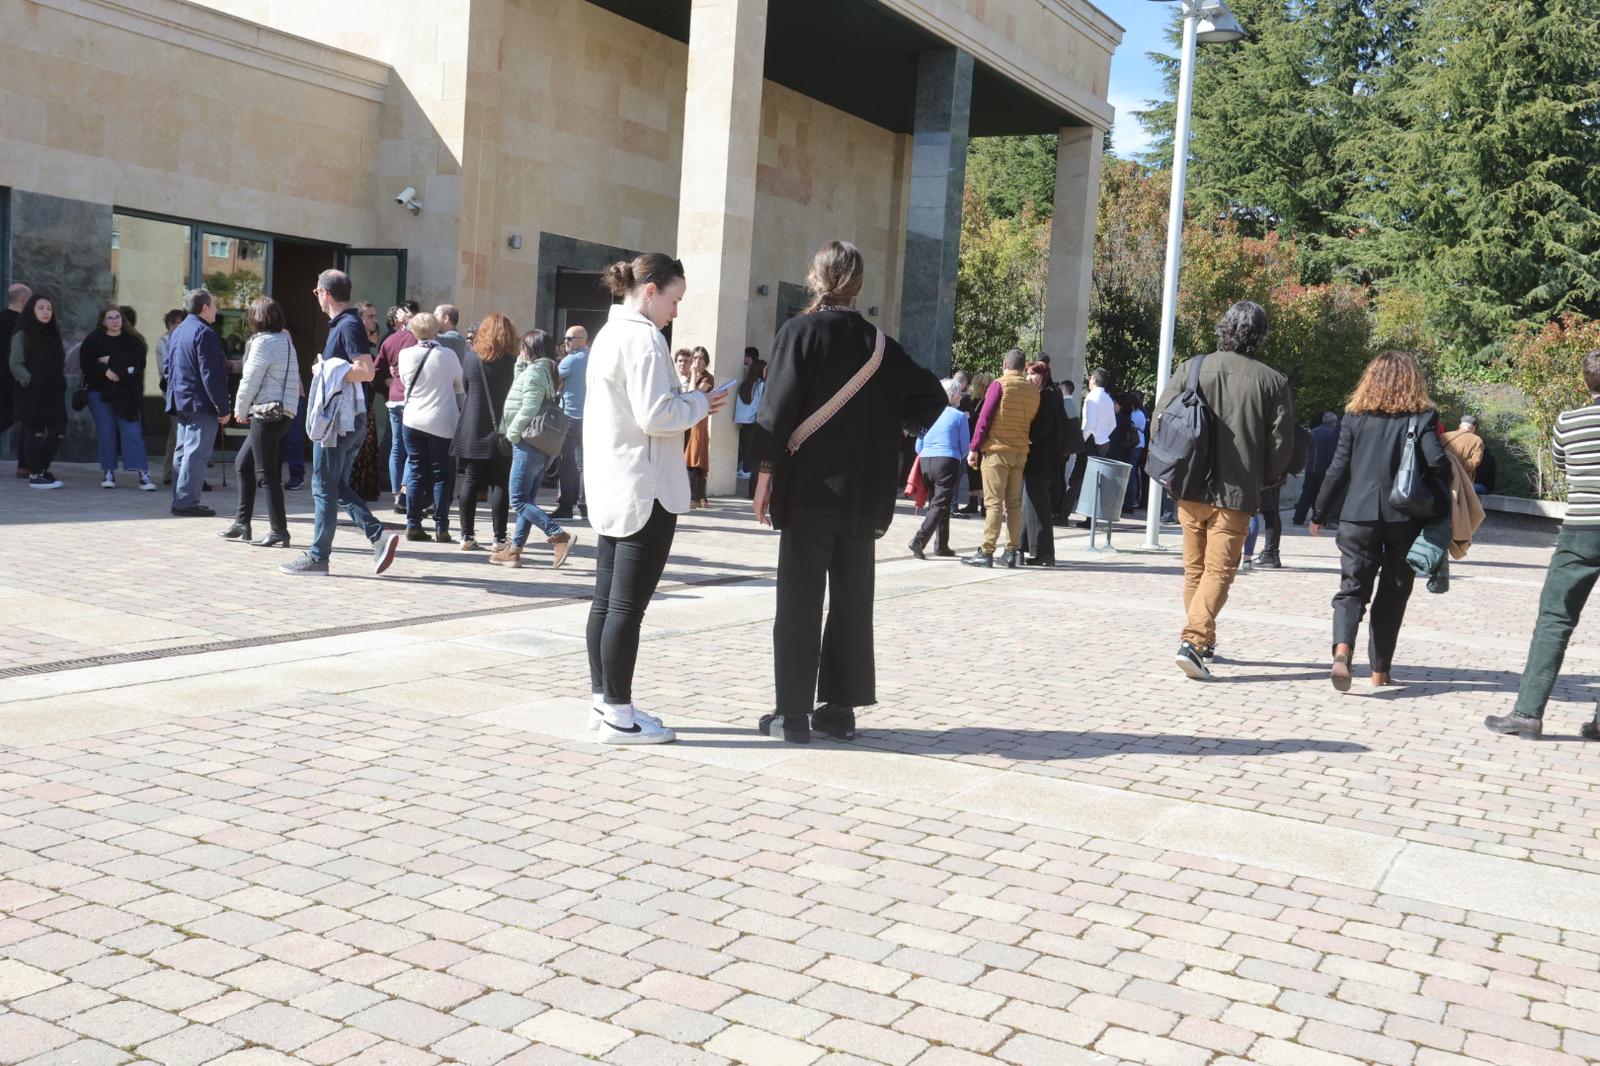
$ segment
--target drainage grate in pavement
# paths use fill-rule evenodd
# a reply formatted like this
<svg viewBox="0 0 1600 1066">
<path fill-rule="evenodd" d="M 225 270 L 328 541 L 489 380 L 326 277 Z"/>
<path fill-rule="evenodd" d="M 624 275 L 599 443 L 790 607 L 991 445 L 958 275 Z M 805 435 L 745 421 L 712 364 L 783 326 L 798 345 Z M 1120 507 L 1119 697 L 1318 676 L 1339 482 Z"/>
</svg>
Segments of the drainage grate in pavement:
<svg viewBox="0 0 1600 1066">
<path fill-rule="evenodd" d="M 166 648 L 100 655 L 0 668 L 0 680 L 79 669 L 266 646 L 277 644 L 362 633 L 426 623 L 455 621 L 586 603 L 592 601 L 592 595 L 579 595 L 543 600 L 537 602 L 383 620 L 366 623 L 245 638 L 212 641 Z M 750 580 L 753 575 L 737 574 L 663 584 L 660 591 L 734 584 Z"/>
</svg>

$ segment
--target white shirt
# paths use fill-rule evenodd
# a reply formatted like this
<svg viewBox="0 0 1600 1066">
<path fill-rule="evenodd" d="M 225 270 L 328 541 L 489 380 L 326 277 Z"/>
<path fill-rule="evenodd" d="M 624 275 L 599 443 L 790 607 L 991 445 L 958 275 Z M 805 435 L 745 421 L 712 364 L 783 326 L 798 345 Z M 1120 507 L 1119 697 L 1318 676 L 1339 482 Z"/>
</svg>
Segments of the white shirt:
<svg viewBox="0 0 1600 1066">
<path fill-rule="evenodd" d="M 739 389 L 734 390 L 734 422 L 739 425 L 756 423 L 758 413 L 765 389 L 765 379 L 758 379 L 753 387 L 750 403 L 746 404 L 739 397 Z"/>
<path fill-rule="evenodd" d="M 1102 387 L 1094 386 L 1084 396 L 1082 404 L 1082 431 L 1085 441 L 1092 439 L 1098 445 L 1107 444 L 1116 424 L 1116 418 L 1114 400 Z"/>
<path fill-rule="evenodd" d="M 601 535 L 626 538 L 645 526 L 657 501 L 670 513 L 687 513 L 690 502 L 688 477 L 684 459 L 683 433 L 709 414 L 709 396 L 697 390 L 678 392 L 679 382 L 664 335 L 648 318 L 619 304 L 610 308 L 608 320 L 593 339 L 589 355 L 583 438 L 585 462 L 584 481 L 591 526 Z"/>
<path fill-rule="evenodd" d="M 398 371 L 404 391 L 404 413 L 402 419 L 404 426 L 440 437 L 454 438 L 461 409 L 457 398 L 463 391 L 463 376 L 461 362 L 450 348 L 431 342 L 425 342 L 401 351 L 398 358 Z M 424 363 L 422 356 L 431 349 L 431 353 Z"/>
</svg>

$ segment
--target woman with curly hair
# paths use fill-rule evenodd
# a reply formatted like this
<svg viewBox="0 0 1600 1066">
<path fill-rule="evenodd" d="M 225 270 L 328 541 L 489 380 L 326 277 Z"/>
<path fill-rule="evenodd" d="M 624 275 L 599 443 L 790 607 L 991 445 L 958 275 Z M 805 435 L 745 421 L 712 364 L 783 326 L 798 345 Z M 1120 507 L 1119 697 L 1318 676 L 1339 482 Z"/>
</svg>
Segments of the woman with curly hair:
<svg viewBox="0 0 1600 1066">
<path fill-rule="evenodd" d="M 1449 509 L 1450 466 L 1438 433 L 1438 418 L 1424 378 L 1414 358 L 1406 352 L 1386 351 L 1369 362 L 1348 402 L 1334 456 L 1323 482 L 1308 529 L 1315 537 L 1328 522 L 1338 522 L 1337 543 L 1341 553 L 1341 584 L 1333 599 L 1333 660 L 1330 680 L 1337 691 L 1347 691 L 1351 683 L 1350 660 L 1359 625 L 1370 601 L 1369 658 L 1373 686 L 1389 685 L 1392 659 L 1415 576 L 1405 556 L 1427 520 L 1403 513 L 1389 499 L 1406 447 L 1418 448 L 1427 486 L 1436 499 L 1431 516 L 1442 517 Z"/>
<path fill-rule="evenodd" d="M 481 550 L 475 535 L 475 511 L 480 494 L 486 495 L 491 514 L 494 551 L 506 545 L 509 513 L 508 489 L 512 458 L 511 448 L 500 433 L 500 426 L 516 372 L 520 341 L 515 327 L 506 315 L 495 313 L 483 319 L 462 362 L 465 396 L 450 454 L 462 461 L 466 472 L 461 484 L 459 507 L 462 551 Z"/>
</svg>

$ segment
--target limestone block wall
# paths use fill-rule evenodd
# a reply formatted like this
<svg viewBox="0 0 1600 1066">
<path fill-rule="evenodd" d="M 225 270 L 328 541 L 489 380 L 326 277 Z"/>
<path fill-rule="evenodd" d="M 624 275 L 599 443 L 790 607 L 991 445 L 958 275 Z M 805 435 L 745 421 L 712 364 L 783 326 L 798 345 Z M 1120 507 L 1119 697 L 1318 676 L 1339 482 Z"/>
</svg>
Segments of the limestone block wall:
<svg viewBox="0 0 1600 1066">
<path fill-rule="evenodd" d="M 142 0 L 138 7 L 95 0 L 34 0 L 0 6 L 0 185 L 91 202 L 190 217 L 199 215 L 236 225 L 366 245 L 376 238 L 370 195 L 377 155 L 384 72 L 381 67 L 175 0 Z M 348 146 L 342 154 L 326 150 L 335 141 Z"/>
<path fill-rule="evenodd" d="M 904 250 L 905 205 L 909 179 L 910 139 L 837 110 L 769 81 L 763 85 L 761 145 L 758 165 L 751 300 L 746 343 L 769 353 L 780 313 L 782 283 L 803 287 L 812 253 L 830 238 L 846 239 L 859 246 L 866 261 L 867 276 L 859 303 L 863 311 L 874 305 L 880 309 L 874 321 L 891 334 L 898 328 L 900 280 Z M 765 297 L 754 290 L 763 283 L 770 288 Z"/>
</svg>

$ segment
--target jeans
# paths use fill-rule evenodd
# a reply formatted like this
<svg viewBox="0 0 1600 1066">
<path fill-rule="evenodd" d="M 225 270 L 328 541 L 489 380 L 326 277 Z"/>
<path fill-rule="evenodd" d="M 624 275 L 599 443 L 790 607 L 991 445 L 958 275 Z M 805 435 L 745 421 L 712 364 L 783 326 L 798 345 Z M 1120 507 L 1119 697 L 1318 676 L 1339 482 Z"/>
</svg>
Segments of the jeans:
<svg viewBox="0 0 1600 1066">
<path fill-rule="evenodd" d="M 284 450 L 291 480 L 303 480 L 305 473 L 305 447 L 308 439 L 305 426 L 306 408 L 305 397 L 302 396 L 296 414 L 286 438 L 286 446 Z"/>
<path fill-rule="evenodd" d="M 367 412 L 356 415 L 353 430 L 339 437 L 332 447 L 313 443 L 312 452 L 312 492 L 314 512 L 313 541 L 306 554 L 315 562 L 327 563 L 337 525 L 337 508 L 342 505 L 353 521 L 362 528 L 368 540 L 375 543 L 384 531 L 383 525 L 372 513 L 350 484 L 350 476 L 355 459 L 365 440 Z"/>
<path fill-rule="evenodd" d="M 583 485 L 583 448 L 581 419 L 570 419 L 570 426 L 559 457 L 558 478 L 558 495 L 555 511 L 570 516 L 575 506 L 587 511 L 586 498 Z"/>
<path fill-rule="evenodd" d="M 1405 557 L 1423 525 L 1420 521 L 1411 519 L 1395 522 L 1370 522 L 1340 521 L 1336 540 L 1341 553 L 1341 584 L 1333 599 L 1333 643 L 1354 645 L 1362 617 L 1371 601 L 1368 660 L 1372 671 L 1389 672 L 1415 576 Z"/>
<path fill-rule="evenodd" d="M 22 461 L 21 465 L 33 474 L 48 473 L 62 438 L 64 427 L 56 425 L 34 424 L 24 422 L 20 430 L 21 436 L 19 454 Z"/>
<path fill-rule="evenodd" d="M 494 538 L 496 542 L 506 540 L 508 520 L 508 498 L 511 458 L 497 453 L 487 459 L 462 459 L 465 470 L 459 501 L 459 523 L 463 539 L 475 538 L 476 507 L 481 493 L 486 495 L 491 517 Z"/>
<path fill-rule="evenodd" d="M 586 629 L 592 691 L 602 693 L 606 704 L 625 705 L 632 703 L 632 681 L 636 664 L 643 616 L 663 573 L 675 532 L 677 517 L 656 502 L 647 524 L 635 533 L 625 537 L 599 536 L 596 555 L 596 585 Z"/>
<path fill-rule="evenodd" d="M 252 521 L 256 492 L 256 471 L 261 471 L 267 489 L 269 522 L 274 533 L 287 533 L 286 513 L 283 482 L 280 475 L 281 444 L 293 425 L 291 420 L 266 422 L 251 420 L 248 441 L 239 449 L 235 464 L 238 484 L 238 506 L 235 521 L 247 525 Z"/>
<path fill-rule="evenodd" d="M 807 716 L 815 707 L 814 701 L 860 707 L 875 703 L 875 662 L 873 632 L 874 566 L 873 537 L 786 528 L 781 533 L 777 576 L 775 621 L 773 626 L 776 711 L 781 716 Z M 827 597 L 827 621 L 823 624 L 824 593 Z"/>
<path fill-rule="evenodd" d="M 176 450 L 175 448 L 172 508 L 191 508 L 201 505 L 204 475 L 214 449 L 219 426 L 217 415 L 210 413 L 197 412 L 193 413 L 179 413 L 174 416 L 178 425 Z"/>
<path fill-rule="evenodd" d="M 454 460 L 450 454 L 451 438 L 436 435 L 408 426 L 403 428 L 407 458 L 405 473 L 407 524 L 409 528 L 421 528 L 424 508 L 430 500 L 434 508 L 434 526 L 440 533 L 449 529 L 449 508 L 454 479 Z"/>
<path fill-rule="evenodd" d="M 1025 453 L 995 452 L 982 457 L 980 464 L 982 475 L 986 513 L 982 547 L 984 553 L 993 553 L 997 547 L 1003 515 L 1007 535 L 1007 549 L 1012 550 L 1019 548 L 1023 517 L 1022 503 L 1024 482 Z"/>
<path fill-rule="evenodd" d="M 539 486 L 552 458 L 530 444 L 519 441 L 514 447 L 510 477 L 511 510 L 516 514 L 516 524 L 512 539 L 513 544 L 518 547 L 524 546 L 533 527 L 537 527 L 548 538 L 564 532 L 535 502 Z"/>
<path fill-rule="evenodd" d="M 1247 512 L 1220 508 L 1204 503 L 1179 499 L 1176 510 L 1182 528 L 1185 577 L 1183 596 L 1186 620 L 1181 639 L 1201 648 L 1216 643 L 1216 619 L 1226 601 L 1239 565 L 1250 517 Z"/>
<path fill-rule="evenodd" d="M 1542 717 L 1560 671 L 1567 647 L 1588 598 L 1600 576 L 1600 528 L 1580 528 L 1565 525 L 1561 532 L 1547 572 L 1540 599 L 1540 607 L 1530 644 L 1527 662 L 1520 681 L 1514 713 L 1536 718 Z M 1600 722 L 1600 705 L 1597 705 L 1596 720 Z"/>
<path fill-rule="evenodd" d="M 1250 515 L 1246 537 L 1242 553 L 1242 558 L 1253 558 L 1255 553 L 1255 547 L 1260 532 L 1263 527 L 1263 521 L 1260 512 Z"/>
<path fill-rule="evenodd" d="M 119 447 L 124 471 L 148 473 L 149 466 L 142 434 L 142 426 L 140 420 L 126 420 L 119 417 L 112 403 L 92 389 L 88 392 L 88 403 L 96 425 L 98 454 L 100 467 L 106 474 L 116 471 Z"/>
<path fill-rule="evenodd" d="M 403 424 L 404 402 L 392 402 L 387 405 L 388 416 L 390 427 L 390 445 L 388 466 L 391 492 L 397 495 L 406 481 L 406 474 L 408 463 L 408 448 Z"/>
</svg>

